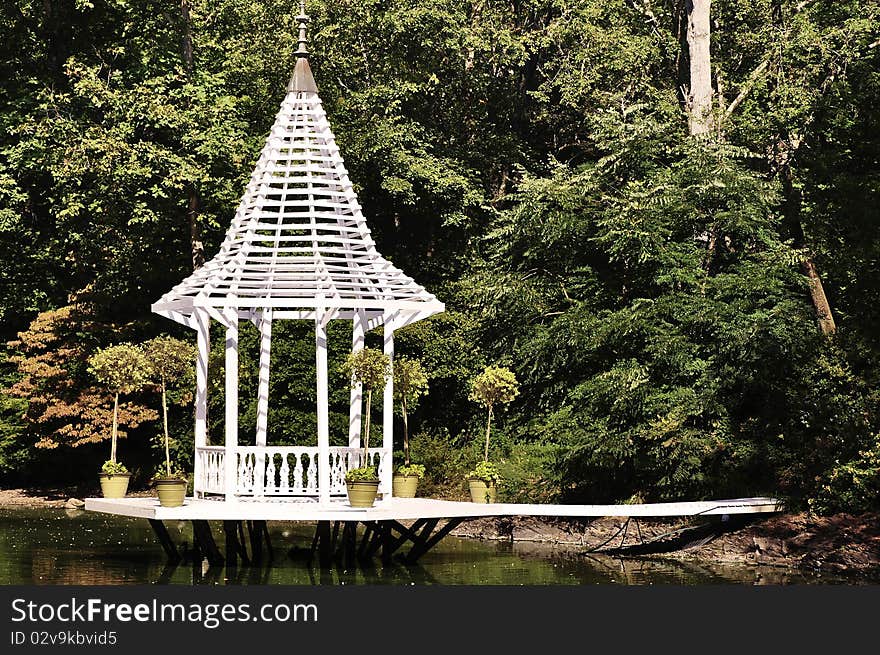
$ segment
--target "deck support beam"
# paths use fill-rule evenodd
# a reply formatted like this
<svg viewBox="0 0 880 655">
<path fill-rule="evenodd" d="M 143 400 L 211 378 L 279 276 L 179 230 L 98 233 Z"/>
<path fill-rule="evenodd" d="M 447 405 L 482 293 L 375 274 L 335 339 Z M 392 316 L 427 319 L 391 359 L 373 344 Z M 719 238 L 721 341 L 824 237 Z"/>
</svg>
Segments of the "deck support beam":
<svg viewBox="0 0 880 655">
<path fill-rule="evenodd" d="M 267 526 L 266 521 L 258 520 L 247 520 L 248 535 L 251 547 L 251 559 L 254 564 L 261 564 L 263 560 L 264 546 L 265 544 L 265 551 L 269 561 L 271 562 L 273 558 L 273 551 L 271 543 L 271 538 Z"/>
<path fill-rule="evenodd" d="M 198 552 L 200 558 L 207 558 L 211 566 L 222 566 L 224 562 L 224 557 L 220 552 L 213 537 L 210 525 L 206 520 L 192 520 L 192 525 L 194 537 L 194 547 Z"/>
<path fill-rule="evenodd" d="M 251 561 L 248 555 L 243 542 L 243 529 L 241 521 L 223 521 L 223 527 L 225 535 L 226 557 L 226 563 L 227 567 L 232 568 L 236 567 L 238 558 L 240 557 L 243 565 L 249 565 Z"/>
<path fill-rule="evenodd" d="M 163 521 L 152 519 L 148 519 L 149 523 L 157 537 L 166 555 L 169 564 L 176 564 L 181 561 L 181 557 Z"/>
<path fill-rule="evenodd" d="M 464 520 L 463 518 L 455 518 L 447 521 L 444 526 L 430 537 L 421 539 L 415 543 L 405 558 L 406 563 L 414 563 L 421 557 L 435 546 Z"/>
</svg>

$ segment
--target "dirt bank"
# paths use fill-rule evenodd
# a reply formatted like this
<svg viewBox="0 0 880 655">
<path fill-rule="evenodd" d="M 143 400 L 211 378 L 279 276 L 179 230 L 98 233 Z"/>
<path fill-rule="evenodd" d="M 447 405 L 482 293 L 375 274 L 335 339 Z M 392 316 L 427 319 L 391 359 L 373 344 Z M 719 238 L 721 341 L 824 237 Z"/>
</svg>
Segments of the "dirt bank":
<svg viewBox="0 0 880 655">
<path fill-rule="evenodd" d="M 0 489 L 0 508 L 57 508 L 64 507 L 69 499 L 80 499 L 95 496 L 101 493 L 95 488 L 61 487 L 52 487 L 43 489 Z M 156 495 L 151 490 L 129 492 L 128 496 L 149 496 Z"/>
<path fill-rule="evenodd" d="M 792 567 L 819 571 L 880 574 L 880 513 L 869 513 L 860 515 L 838 514 L 827 517 L 820 517 L 797 514 L 775 516 L 723 535 L 702 546 L 669 554 L 674 557 L 725 562 L 741 562 Z"/>
<path fill-rule="evenodd" d="M 880 575 L 880 513 L 856 514 L 838 514 L 827 517 L 808 516 L 802 513 L 780 515 L 756 520 L 727 532 L 719 525 L 691 522 L 687 520 L 639 521 L 616 517 L 587 520 L 543 520 L 535 518 L 513 518 L 479 519 L 462 524 L 452 534 L 461 537 L 518 541 L 537 541 L 579 545 L 586 551 L 736 564 L 756 564 L 841 573 Z M 671 552 L 649 553 L 652 545 L 659 549 L 669 548 Z"/>
</svg>

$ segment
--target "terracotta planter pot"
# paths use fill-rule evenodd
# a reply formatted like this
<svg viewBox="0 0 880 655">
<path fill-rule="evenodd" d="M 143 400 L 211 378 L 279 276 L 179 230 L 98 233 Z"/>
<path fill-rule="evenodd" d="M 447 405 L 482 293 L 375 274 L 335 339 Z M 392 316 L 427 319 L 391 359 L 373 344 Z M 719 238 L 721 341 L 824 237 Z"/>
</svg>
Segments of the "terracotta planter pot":
<svg viewBox="0 0 880 655">
<path fill-rule="evenodd" d="M 497 498 L 497 487 L 495 483 L 488 484 L 484 481 L 479 479 L 468 479 L 468 484 L 472 502 L 479 503 L 495 503 Z"/>
<path fill-rule="evenodd" d="M 394 474 L 392 481 L 392 493 L 393 497 L 408 498 L 412 498 L 416 497 L 417 490 L 420 478 L 416 475 L 402 475 Z"/>
<path fill-rule="evenodd" d="M 123 498 L 126 494 L 131 474 L 127 473 L 108 474 L 100 473 L 99 478 L 103 497 L 108 498 Z"/>
<path fill-rule="evenodd" d="M 347 492 L 350 506 L 358 508 L 368 508 L 373 506 L 378 490 L 379 480 L 375 481 L 358 481 L 354 482 L 346 481 Z"/>
<path fill-rule="evenodd" d="M 154 481 L 161 507 L 178 507 L 183 505 L 187 486 L 187 481 L 182 479 L 174 478 L 159 478 Z"/>
</svg>

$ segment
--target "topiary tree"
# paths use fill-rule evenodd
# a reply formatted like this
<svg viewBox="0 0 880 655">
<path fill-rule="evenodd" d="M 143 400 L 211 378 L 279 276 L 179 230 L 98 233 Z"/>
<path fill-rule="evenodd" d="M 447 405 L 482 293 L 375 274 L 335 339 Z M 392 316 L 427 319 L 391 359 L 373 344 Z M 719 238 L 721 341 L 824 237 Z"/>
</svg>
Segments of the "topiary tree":
<svg viewBox="0 0 880 655">
<path fill-rule="evenodd" d="M 391 360 L 387 355 L 378 350 L 370 348 L 364 348 L 350 354 L 344 364 L 344 370 L 350 375 L 353 387 L 357 384 L 361 384 L 366 394 L 366 410 L 364 420 L 363 456 L 364 468 L 370 468 L 366 465 L 369 443 L 372 393 L 375 388 L 383 386 L 391 373 Z"/>
<path fill-rule="evenodd" d="M 486 407 L 488 412 L 484 456 L 484 462 L 488 462 L 489 439 L 494 406 L 498 404 L 507 404 L 514 400 L 519 392 L 519 385 L 513 372 L 504 367 L 489 366 L 472 381 L 470 399 L 479 403 Z"/>
<path fill-rule="evenodd" d="M 160 388 L 162 401 L 165 462 L 166 476 L 172 477 L 170 451 L 170 443 L 168 426 L 167 391 L 169 385 L 179 384 L 187 378 L 193 369 L 196 354 L 195 349 L 190 343 L 166 335 L 162 335 L 145 342 L 142 347 L 151 367 L 150 374 L 151 380 Z"/>
<path fill-rule="evenodd" d="M 408 426 L 408 410 L 415 407 L 420 397 L 426 393 L 428 388 L 428 379 L 419 361 L 401 358 L 395 362 L 393 370 L 394 382 L 394 394 L 400 405 L 404 431 L 404 465 L 409 467 L 411 463 L 410 456 Z"/>
<path fill-rule="evenodd" d="M 108 387 L 114 395 L 114 405 L 111 438 L 111 453 L 109 462 L 116 466 L 119 396 L 141 390 L 149 383 L 151 368 L 150 362 L 140 348 L 129 343 L 123 343 L 100 350 L 88 359 L 88 371 L 102 384 Z"/>
</svg>

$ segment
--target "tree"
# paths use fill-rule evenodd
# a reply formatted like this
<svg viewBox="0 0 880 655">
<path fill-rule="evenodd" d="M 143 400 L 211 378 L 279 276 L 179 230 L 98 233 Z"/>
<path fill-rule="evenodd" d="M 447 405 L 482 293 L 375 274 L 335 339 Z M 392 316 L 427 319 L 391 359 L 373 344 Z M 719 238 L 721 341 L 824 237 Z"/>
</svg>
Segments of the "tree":
<svg viewBox="0 0 880 655">
<path fill-rule="evenodd" d="M 513 401 L 519 393 L 519 384 L 513 372 L 504 367 L 489 366 L 472 381 L 471 388 L 471 399 L 481 404 L 487 408 L 487 422 L 484 455 L 484 462 L 488 462 L 490 432 L 494 406 L 501 404 L 507 404 Z"/>
<path fill-rule="evenodd" d="M 114 395 L 114 403 L 111 439 L 111 453 L 109 461 L 116 464 L 119 397 L 123 394 L 127 394 L 141 390 L 148 384 L 151 370 L 151 364 L 140 348 L 128 343 L 123 343 L 100 350 L 89 359 L 89 372 L 101 383 L 108 387 Z"/>
<path fill-rule="evenodd" d="M 158 384 L 161 393 L 163 416 L 164 448 L 165 454 L 166 474 L 169 478 L 172 474 L 171 465 L 168 424 L 167 389 L 169 385 L 179 384 L 192 376 L 193 366 L 195 359 L 195 349 L 190 343 L 165 335 L 154 338 L 143 344 L 142 348 L 150 366 L 150 375 L 154 383 Z"/>
<path fill-rule="evenodd" d="M 687 11 L 687 40 L 689 51 L 690 84 L 687 99 L 687 103 L 690 135 L 699 135 L 709 133 L 713 126 L 713 104 L 712 75 L 710 53 L 711 0 L 686 0 L 685 4 Z"/>
<path fill-rule="evenodd" d="M 419 361 L 401 357 L 394 364 L 393 370 L 394 376 L 394 393 L 400 403 L 404 432 L 404 465 L 410 466 L 410 459 L 408 421 L 408 411 L 415 407 L 420 397 L 427 393 L 428 385 L 428 379 Z"/>
<path fill-rule="evenodd" d="M 364 348 L 350 354 L 344 365 L 344 369 L 350 377 L 352 385 L 361 384 L 366 394 L 365 401 L 366 407 L 364 419 L 363 442 L 363 461 L 365 467 L 367 462 L 371 422 L 371 403 L 373 390 L 384 385 L 386 380 L 391 374 L 391 360 L 387 355 L 378 350 L 371 348 Z"/>
<path fill-rule="evenodd" d="M 16 368 L 11 385 L 1 393 L 27 401 L 19 441 L 27 440 L 40 451 L 79 447 L 100 442 L 110 437 L 113 420 L 112 396 L 95 383 L 94 377 L 88 373 L 88 358 L 104 344 L 138 336 L 133 325 L 108 323 L 99 313 L 86 294 L 75 294 L 69 304 L 52 311 L 41 312 L 30 323 L 27 329 L 19 332 L 16 339 L 8 343 L 10 350 L 9 362 Z M 136 430 L 142 425 L 158 418 L 157 412 L 133 399 L 119 403 L 117 415 L 117 433 L 121 438 L 127 435 L 126 429 Z"/>
</svg>

